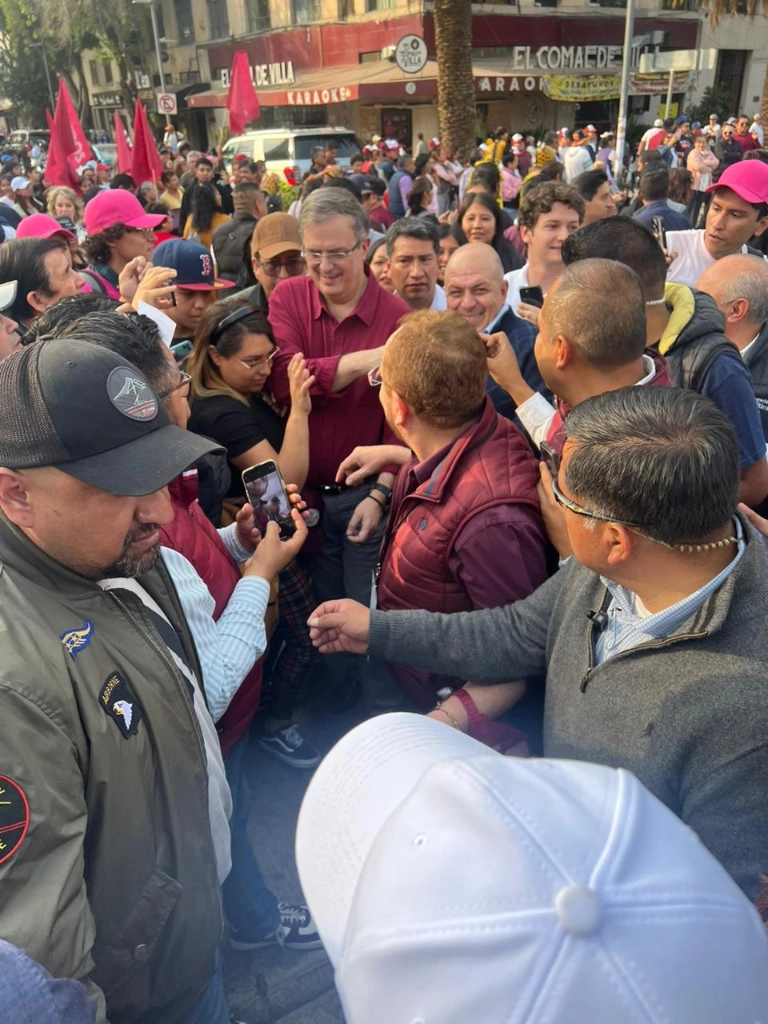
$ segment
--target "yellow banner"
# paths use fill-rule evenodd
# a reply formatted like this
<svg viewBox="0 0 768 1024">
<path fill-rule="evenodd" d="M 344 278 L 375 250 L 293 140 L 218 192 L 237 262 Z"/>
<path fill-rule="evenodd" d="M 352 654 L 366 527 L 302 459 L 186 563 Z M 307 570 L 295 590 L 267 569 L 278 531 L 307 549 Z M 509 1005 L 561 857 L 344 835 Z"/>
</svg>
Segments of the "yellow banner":
<svg viewBox="0 0 768 1024">
<path fill-rule="evenodd" d="M 620 80 L 618 75 L 598 75 L 592 76 L 573 75 L 569 76 L 541 76 L 541 89 L 545 95 L 554 100 L 566 102 L 578 102 L 613 99 L 618 97 L 620 92 Z"/>
</svg>

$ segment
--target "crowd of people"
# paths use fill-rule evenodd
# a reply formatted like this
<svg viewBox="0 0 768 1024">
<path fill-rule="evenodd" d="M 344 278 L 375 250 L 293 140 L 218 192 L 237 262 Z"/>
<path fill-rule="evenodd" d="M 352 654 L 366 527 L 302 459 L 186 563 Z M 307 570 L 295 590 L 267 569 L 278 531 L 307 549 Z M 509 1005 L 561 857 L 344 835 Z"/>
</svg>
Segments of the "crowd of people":
<svg viewBox="0 0 768 1024">
<path fill-rule="evenodd" d="M 79 192 L 9 172 L 0 177 L 0 518 L 0 886 L 0 994 L 14 1024 L 230 1024 L 218 947 L 327 949 L 349 1023 L 600 1020 L 722 1024 L 762 1019 L 768 993 L 768 821 L 763 818 L 768 746 L 762 604 L 767 601 L 768 539 L 768 159 L 759 116 L 718 122 L 656 122 L 639 143 L 632 188 L 605 132 L 559 130 L 537 140 L 500 128 L 461 161 L 455 147 L 419 137 L 412 153 L 376 136 L 343 168 L 320 147 L 289 211 L 266 185 L 266 166 L 241 159 L 228 168 L 166 132 L 161 182 L 137 182 L 100 165 L 86 169 Z M 307 904 L 288 904 L 263 881 L 246 752 L 255 742 L 287 771 L 314 771 L 297 825 L 296 858 Z M 324 759 L 312 741 L 313 715 L 351 712 L 361 721 Z"/>
</svg>

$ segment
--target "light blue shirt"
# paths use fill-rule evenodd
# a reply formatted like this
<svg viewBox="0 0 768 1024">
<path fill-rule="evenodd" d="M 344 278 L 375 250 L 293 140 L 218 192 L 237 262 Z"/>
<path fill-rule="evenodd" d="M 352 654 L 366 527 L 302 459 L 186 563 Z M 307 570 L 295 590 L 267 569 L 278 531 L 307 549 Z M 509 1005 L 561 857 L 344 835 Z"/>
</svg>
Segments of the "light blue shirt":
<svg viewBox="0 0 768 1024">
<path fill-rule="evenodd" d="M 193 566 L 184 556 L 170 548 L 162 547 L 162 556 L 175 587 L 197 651 L 203 674 L 202 682 L 211 716 L 215 723 L 223 715 L 246 675 L 268 647 L 264 620 L 269 596 L 269 582 L 261 577 L 244 577 L 239 581 L 220 618 L 214 621 L 215 602 L 207 587 Z M 240 562 L 248 558 L 250 553 L 244 550 L 236 540 L 236 523 L 219 531 L 220 537 L 236 561 Z"/>
<path fill-rule="evenodd" d="M 600 578 L 611 594 L 612 601 L 606 612 L 609 624 L 598 635 L 596 645 L 596 662 L 600 664 L 623 652 L 645 644 L 669 637 L 704 604 L 708 597 L 720 587 L 735 569 L 742 557 L 746 548 L 741 525 L 738 519 L 734 519 L 735 535 L 739 541 L 736 556 L 719 574 L 697 591 L 663 611 L 644 617 L 636 613 L 636 595 L 626 588 L 603 577 Z"/>
</svg>

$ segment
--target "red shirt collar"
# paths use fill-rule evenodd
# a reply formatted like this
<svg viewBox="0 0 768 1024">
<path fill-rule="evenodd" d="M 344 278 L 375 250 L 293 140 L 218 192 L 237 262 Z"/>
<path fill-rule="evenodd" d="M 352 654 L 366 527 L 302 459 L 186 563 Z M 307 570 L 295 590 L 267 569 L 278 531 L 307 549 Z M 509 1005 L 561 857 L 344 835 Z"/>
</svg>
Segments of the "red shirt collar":
<svg viewBox="0 0 768 1024">
<path fill-rule="evenodd" d="M 366 287 L 357 305 L 350 316 L 356 316 L 368 326 L 372 325 L 376 317 L 380 295 L 382 291 L 377 281 L 372 275 L 368 266 L 363 268 L 367 279 Z M 313 280 L 311 286 L 311 309 L 313 319 L 319 319 L 323 313 L 335 320 L 327 307 L 321 294 Z"/>
</svg>

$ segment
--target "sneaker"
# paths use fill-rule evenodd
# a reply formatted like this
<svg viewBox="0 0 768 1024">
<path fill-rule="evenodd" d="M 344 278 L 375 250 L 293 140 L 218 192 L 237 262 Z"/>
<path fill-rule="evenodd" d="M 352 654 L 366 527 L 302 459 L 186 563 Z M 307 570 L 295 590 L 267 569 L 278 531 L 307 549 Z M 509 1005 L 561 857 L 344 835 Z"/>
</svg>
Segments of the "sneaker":
<svg viewBox="0 0 768 1024">
<path fill-rule="evenodd" d="M 282 902 L 278 904 L 281 922 L 278 930 L 281 934 L 280 942 L 284 948 L 295 950 L 310 950 L 322 948 L 322 943 L 308 907 L 301 905 L 289 905 Z"/>
<path fill-rule="evenodd" d="M 308 743 L 304 739 L 295 725 L 290 725 L 271 735 L 263 731 L 258 737 L 258 743 L 266 751 L 290 766 L 301 769 L 310 769 L 316 767 L 321 759 L 321 755 Z"/>
<path fill-rule="evenodd" d="M 260 939 L 251 939 L 229 927 L 227 938 L 229 947 L 235 951 L 253 950 L 277 944 L 291 950 L 311 950 L 322 948 L 322 944 L 308 908 L 303 905 L 290 905 L 280 902 L 278 908 L 281 922 L 272 933 Z"/>
</svg>

